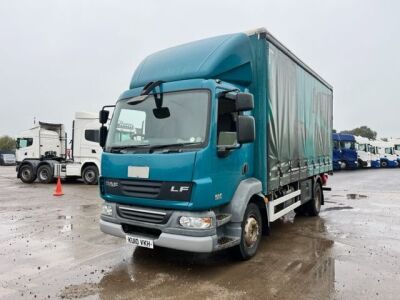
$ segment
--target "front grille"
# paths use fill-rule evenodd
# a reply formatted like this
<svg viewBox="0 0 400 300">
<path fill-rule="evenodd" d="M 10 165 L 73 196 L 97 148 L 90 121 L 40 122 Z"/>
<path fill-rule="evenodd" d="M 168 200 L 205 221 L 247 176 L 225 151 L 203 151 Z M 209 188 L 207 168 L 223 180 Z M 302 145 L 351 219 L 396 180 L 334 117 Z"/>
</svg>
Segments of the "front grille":
<svg viewBox="0 0 400 300">
<path fill-rule="evenodd" d="M 131 220 L 156 224 L 163 224 L 167 222 L 170 215 L 165 212 L 150 210 L 139 208 L 135 208 L 126 206 L 122 206 L 120 205 L 117 209 L 118 215 L 123 218 Z"/>
<path fill-rule="evenodd" d="M 101 186 L 100 187 L 102 194 L 106 194 L 119 195 L 134 198 L 138 198 L 158 200 L 187 201 L 190 201 L 192 190 L 194 184 L 190 182 L 161 181 L 138 179 L 124 179 L 102 178 L 100 182 Z"/>
<path fill-rule="evenodd" d="M 162 182 L 153 181 L 135 180 L 119 180 L 121 191 L 124 195 L 133 197 L 144 198 L 156 198 L 159 196 L 162 184 Z"/>
</svg>

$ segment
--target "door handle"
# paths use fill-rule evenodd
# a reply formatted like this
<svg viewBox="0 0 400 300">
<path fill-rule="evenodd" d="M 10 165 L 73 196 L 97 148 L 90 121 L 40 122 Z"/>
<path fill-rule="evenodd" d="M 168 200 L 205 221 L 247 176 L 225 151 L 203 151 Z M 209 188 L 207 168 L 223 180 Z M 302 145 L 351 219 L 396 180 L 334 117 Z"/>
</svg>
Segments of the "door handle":
<svg viewBox="0 0 400 300">
<path fill-rule="evenodd" d="M 96 152 L 96 150 L 94 149 L 92 149 L 92 153 L 95 154 Z"/>
</svg>

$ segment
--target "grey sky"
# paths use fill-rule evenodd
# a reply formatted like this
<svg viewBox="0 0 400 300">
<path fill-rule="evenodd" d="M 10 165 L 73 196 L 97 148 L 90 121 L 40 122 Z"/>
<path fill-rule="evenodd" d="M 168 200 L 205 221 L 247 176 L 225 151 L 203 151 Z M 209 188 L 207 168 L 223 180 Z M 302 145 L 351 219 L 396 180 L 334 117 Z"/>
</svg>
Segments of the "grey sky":
<svg viewBox="0 0 400 300">
<path fill-rule="evenodd" d="M 243 31 L 264 26 L 334 87 L 334 127 L 339 130 L 352 128 L 362 125 L 369 125 L 381 136 L 400 136 L 398 117 L 400 111 L 398 90 L 400 78 L 400 32 L 400 1 L 214 1 L 121 1 L 80 0 L 76 1 L 38 1 L 0 0 L 0 133 L 13 135 L 32 126 L 34 116 L 43 121 L 55 121 L 70 125 L 75 111 L 98 111 L 102 105 L 114 103 L 117 97 L 126 89 L 135 68 L 145 56 L 155 51 L 178 44 L 215 35 Z"/>
</svg>

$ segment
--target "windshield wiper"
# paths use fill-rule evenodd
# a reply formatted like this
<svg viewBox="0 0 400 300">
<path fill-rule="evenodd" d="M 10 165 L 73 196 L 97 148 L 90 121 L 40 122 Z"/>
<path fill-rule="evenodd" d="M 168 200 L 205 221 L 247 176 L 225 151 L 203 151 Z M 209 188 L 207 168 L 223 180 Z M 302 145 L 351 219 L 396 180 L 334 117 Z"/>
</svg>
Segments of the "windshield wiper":
<svg viewBox="0 0 400 300">
<path fill-rule="evenodd" d="M 144 144 L 140 145 L 135 145 L 123 146 L 119 146 L 111 147 L 110 150 L 111 153 L 121 153 L 122 150 L 133 150 L 141 148 L 149 147 L 151 145 L 149 144 Z"/>
<path fill-rule="evenodd" d="M 155 145 L 150 147 L 149 152 L 150 153 L 155 152 L 153 151 L 166 148 L 179 147 L 184 147 L 190 145 L 197 145 L 202 143 L 200 142 L 191 142 L 187 143 L 175 143 L 169 144 Z"/>
</svg>

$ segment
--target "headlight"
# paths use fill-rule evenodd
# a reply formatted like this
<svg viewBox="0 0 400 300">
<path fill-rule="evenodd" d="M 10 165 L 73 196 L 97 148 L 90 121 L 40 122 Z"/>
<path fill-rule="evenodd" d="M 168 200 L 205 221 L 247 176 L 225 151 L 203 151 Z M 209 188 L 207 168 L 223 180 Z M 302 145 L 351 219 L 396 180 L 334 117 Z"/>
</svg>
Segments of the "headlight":
<svg viewBox="0 0 400 300">
<path fill-rule="evenodd" d="M 210 217 L 191 217 L 182 216 L 179 220 L 180 225 L 184 227 L 189 228 L 206 229 L 211 227 L 212 225 L 212 218 Z"/>
<path fill-rule="evenodd" d="M 111 216 L 113 215 L 113 207 L 109 204 L 104 203 L 102 206 L 102 211 L 101 213 L 102 215 Z"/>
</svg>

